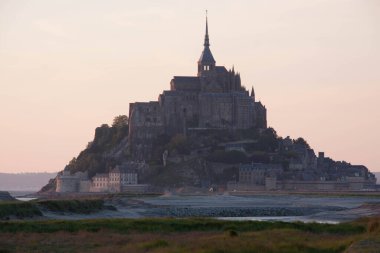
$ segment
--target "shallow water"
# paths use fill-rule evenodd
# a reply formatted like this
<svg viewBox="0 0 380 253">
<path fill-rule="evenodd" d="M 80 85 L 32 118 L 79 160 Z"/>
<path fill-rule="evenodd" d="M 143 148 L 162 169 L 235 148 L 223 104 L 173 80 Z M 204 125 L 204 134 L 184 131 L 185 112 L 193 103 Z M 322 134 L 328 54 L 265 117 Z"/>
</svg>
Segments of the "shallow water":
<svg viewBox="0 0 380 253">
<path fill-rule="evenodd" d="M 315 223 L 336 224 L 340 223 L 339 221 L 335 220 L 323 220 L 315 219 L 304 216 L 283 216 L 267 217 L 263 216 L 265 217 L 217 217 L 216 219 L 222 220 L 239 221 L 273 221 L 294 222 Z"/>
<path fill-rule="evenodd" d="M 35 191 L 8 191 L 12 197 L 19 198 L 23 198 L 24 196 L 36 193 Z"/>
<path fill-rule="evenodd" d="M 37 199 L 38 198 L 34 198 L 22 197 L 18 197 L 15 199 L 22 201 L 29 201 Z"/>
</svg>

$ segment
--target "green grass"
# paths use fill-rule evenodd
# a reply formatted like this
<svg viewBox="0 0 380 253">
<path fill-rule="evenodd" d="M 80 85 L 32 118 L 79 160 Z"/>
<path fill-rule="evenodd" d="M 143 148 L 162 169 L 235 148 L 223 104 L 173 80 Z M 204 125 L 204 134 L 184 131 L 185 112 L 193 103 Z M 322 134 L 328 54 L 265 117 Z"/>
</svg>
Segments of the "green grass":
<svg viewBox="0 0 380 253">
<path fill-rule="evenodd" d="M 343 223 L 339 224 L 304 223 L 298 222 L 291 223 L 283 222 L 239 221 L 224 221 L 212 219 L 195 218 L 185 219 L 180 219 L 162 218 L 156 219 L 102 219 L 90 220 L 68 221 L 59 220 L 43 221 L 25 221 L 21 222 L 15 221 L 1 222 L 0 232 L 12 232 L 10 233 L 23 232 L 50 233 L 61 231 L 75 232 L 82 231 L 90 231 L 94 232 L 104 229 L 120 233 L 143 232 L 162 232 L 166 233 L 179 232 L 202 231 L 228 231 L 232 230 L 238 232 L 259 231 L 277 229 L 294 229 L 307 232 L 318 233 L 345 234 L 343 235 L 357 234 L 366 231 L 366 227 L 360 224 Z"/>
<path fill-rule="evenodd" d="M 100 199 L 95 199 L 97 200 L 47 200 L 37 201 L 36 204 L 42 208 L 53 212 L 65 212 L 74 213 L 87 214 L 102 210 L 104 207 L 104 201 Z"/>
<path fill-rule="evenodd" d="M 62 213 L 68 213 L 87 214 L 99 211 L 106 208 L 111 209 L 111 208 L 104 205 L 104 201 L 100 199 L 95 199 L 91 200 L 39 200 L 26 202 L 20 201 L 0 202 L 0 220 L 6 220 L 14 217 L 20 219 L 27 218 L 31 218 L 43 215 L 41 211 L 48 211 Z"/>
<path fill-rule="evenodd" d="M 0 219 L 8 219 L 12 217 L 21 218 L 31 218 L 37 216 L 42 216 L 42 214 L 35 204 L 28 202 L 13 201 L 11 202 L 1 202 L 0 205 Z"/>
</svg>

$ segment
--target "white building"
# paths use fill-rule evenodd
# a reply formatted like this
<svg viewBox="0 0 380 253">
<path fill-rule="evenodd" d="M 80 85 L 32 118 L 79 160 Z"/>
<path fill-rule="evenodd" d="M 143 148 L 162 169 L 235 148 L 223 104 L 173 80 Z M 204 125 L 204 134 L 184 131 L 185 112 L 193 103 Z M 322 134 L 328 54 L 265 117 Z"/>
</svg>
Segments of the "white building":
<svg viewBox="0 0 380 253">
<path fill-rule="evenodd" d="M 61 193 L 78 192 L 122 192 L 124 191 L 141 192 L 148 186 L 138 184 L 138 171 L 141 172 L 148 167 L 145 163 L 128 162 L 117 166 L 108 173 L 98 173 L 91 179 L 88 178 L 87 172 L 77 172 L 73 175 L 68 171 L 64 171 L 58 174 L 57 178 L 56 191 Z"/>
<path fill-rule="evenodd" d="M 92 183 L 90 189 L 91 192 L 107 192 L 109 187 L 109 174 L 103 173 L 97 173 L 92 179 Z"/>
<path fill-rule="evenodd" d="M 122 192 L 125 187 L 133 185 L 138 185 L 138 175 L 136 170 L 127 165 L 123 165 L 117 166 L 108 173 L 106 174 L 97 174 L 92 178 L 92 182 L 90 190 L 92 192 Z"/>
</svg>

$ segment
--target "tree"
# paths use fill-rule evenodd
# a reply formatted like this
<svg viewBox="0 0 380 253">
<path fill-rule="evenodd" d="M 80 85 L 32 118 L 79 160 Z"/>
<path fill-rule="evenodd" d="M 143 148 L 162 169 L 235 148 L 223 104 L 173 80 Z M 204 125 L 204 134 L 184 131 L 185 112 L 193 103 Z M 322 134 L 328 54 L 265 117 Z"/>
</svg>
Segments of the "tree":
<svg viewBox="0 0 380 253">
<path fill-rule="evenodd" d="M 295 140 L 294 139 L 294 144 L 296 144 L 304 146 L 307 148 L 310 148 L 310 146 L 307 142 L 306 140 L 301 137 L 299 138 Z"/>
<path fill-rule="evenodd" d="M 127 126 L 129 121 L 128 116 L 124 115 L 118 115 L 120 116 L 116 116 L 113 121 L 112 127 L 118 127 L 116 128 Z"/>
<path fill-rule="evenodd" d="M 258 140 L 258 146 L 259 150 L 272 152 L 276 150 L 278 146 L 278 139 L 279 141 L 276 131 L 272 128 L 268 128 L 261 134 Z"/>
<path fill-rule="evenodd" d="M 189 154 L 190 152 L 190 144 L 185 136 L 181 134 L 176 134 L 178 135 L 173 136 L 170 141 L 168 145 L 168 147 L 169 151 L 173 151 L 175 150 L 180 154 Z"/>
</svg>

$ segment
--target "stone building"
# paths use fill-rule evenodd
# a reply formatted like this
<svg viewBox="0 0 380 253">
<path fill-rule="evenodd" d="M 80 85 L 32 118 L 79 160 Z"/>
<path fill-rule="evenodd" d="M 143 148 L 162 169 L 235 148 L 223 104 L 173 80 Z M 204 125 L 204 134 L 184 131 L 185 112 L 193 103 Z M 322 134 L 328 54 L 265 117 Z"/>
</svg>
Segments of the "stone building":
<svg viewBox="0 0 380 253">
<path fill-rule="evenodd" d="M 124 169 L 120 166 L 116 166 L 114 169 L 109 172 L 109 189 L 107 189 L 111 192 L 119 192 L 123 191 L 123 186 L 128 185 L 137 185 L 138 183 L 138 179 L 136 171 L 135 171 L 128 169 Z"/>
<path fill-rule="evenodd" d="M 170 136 L 177 134 L 185 134 L 189 128 L 196 129 L 245 129 L 254 127 L 259 128 L 267 128 L 266 113 L 266 108 L 259 102 L 255 100 L 255 94 L 253 86 L 250 95 L 246 88 L 242 85 L 240 74 L 233 69 L 228 70 L 223 66 L 217 66 L 210 49 L 208 29 L 208 22 L 206 16 L 206 31 L 204 41 L 204 48 L 200 58 L 197 63 L 197 76 L 174 76 L 170 83 L 170 90 L 166 90 L 158 96 L 158 101 L 130 103 L 129 112 L 129 125 L 130 129 L 129 136 L 130 151 L 135 160 L 144 160 L 150 158 L 153 142 L 156 137 L 162 134 L 166 134 Z"/>
<path fill-rule="evenodd" d="M 109 186 L 109 175 L 106 173 L 98 173 L 92 178 L 92 182 L 90 190 L 92 192 L 108 192 Z"/>
<path fill-rule="evenodd" d="M 130 162 L 117 165 L 117 166 L 109 171 L 109 173 L 105 173 L 97 174 L 92 178 L 92 182 L 90 190 L 92 192 L 122 192 L 131 190 L 134 191 L 138 188 L 144 187 L 144 185 L 138 185 L 138 171 L 140 171 L 146 167 L 146 164 Z"/>
<path fill-rule="evenodd" d="M 242 164 L 239 168 L 239 182 L 231 182 L 227 185 L 229 190 L 241 190 L 245 191 L 266 190 L 280 190 L 303 191 L 350 191 L 371 190 L 375 189 L 376 180 L 372 173 L 368 173 L 368 169 L 364 166 L 345 164 L 343 170 L 339 172 L 339 178 L 330 177 L 332 175 L 327 175 L 328 179 L 325 177 L 314 178 L 307 180 L 300 178 L 290 179 L 283 176 L 285 172 L 281 164 L 271 164 L 254 163 L 250 164 Z"/>
<path fill-rule="evenodd" d="M 107 173 L 98 173 L 90 179 L 87 172 L 77 172 L 71 175 L 70 171 L 65 170 L 57 176 L 56 192 L 63 193 L 93 192 L 144 192 L 147 186 L 145 185 L 138 184 L 138 174 L 145 170 L 147 167 L 147 163 L 127 162 L 116 166 Z"/>
<path fill-rule="evenodd" d="M 239 166 L 239 182 L 242 183 L 259 185 L 263 185 L 264 186 L 266 182 L 266 178 L 275 178 L 283 172 L 283 168 L 281 164 L 272 164 L 254 163 L 250 163 L 252 164 L 247 164 Z"/>
<path fill-rule="evenodd" d="M 56 192 L 65 193 L 74 192 L 78 192 L 82 189 L 86 189 L 88 179 L 88 175 L 87 172 L 77 172 L 72 175 L 71 175 L 69 171 L 64 170 L 62 173 L 57 176 Z"/>
</svg>

